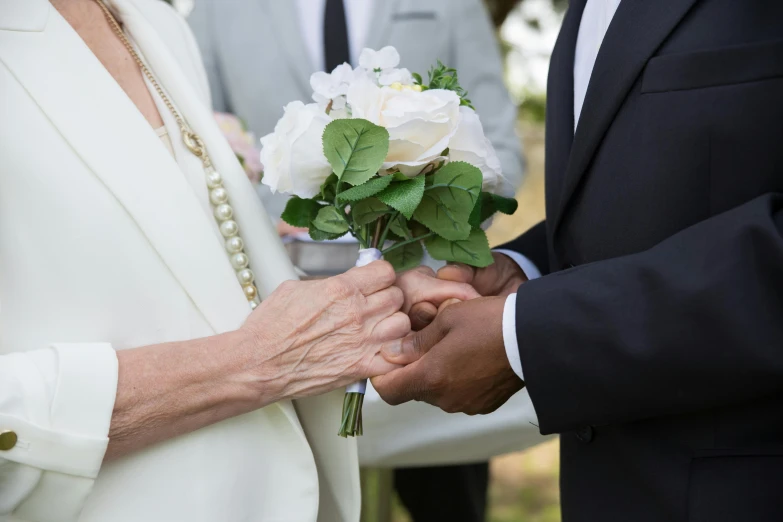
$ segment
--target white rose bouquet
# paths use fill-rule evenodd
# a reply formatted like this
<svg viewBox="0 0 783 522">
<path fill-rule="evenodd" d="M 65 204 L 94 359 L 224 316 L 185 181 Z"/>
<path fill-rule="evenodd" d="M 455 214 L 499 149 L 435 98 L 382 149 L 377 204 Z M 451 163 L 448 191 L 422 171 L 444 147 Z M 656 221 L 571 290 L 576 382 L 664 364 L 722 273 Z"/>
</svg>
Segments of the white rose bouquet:
<svg viewBox="0 0 783 522">
<path fill-rule="evenodd" d="M 307 227 L 313 240 L 333 240 L 349 232 L 362 245 L 358 265 L 383 257 L 401 271 L 420 265 L 425 248 L 433 258 L 483 267 L 494 262 L 482 224 L 497 211 L 510 214 L 516 210 L 517 201 L 500 195 L 506 188 L 496 153 L 484 133 L 481 123 L 459 83 L 456 71 L 439 63 L 429 71 L 428 82 L 398 65 L 400 56 L 392 46 L 377 51 L 363 49 L 357 69 L 343 63 L 330 73 L 321 72 L 311 75 L 314 103 L 289 102 L 273 133 L 261 138 L 261 161 L 265 169 L 262 181 L 274 191 L 294 194 L 281 218 L 295 227 Z M 362 434 L 361 413 L 365 382 L 348 387 L 339 435 L 346 437 Z"/>
</svg>

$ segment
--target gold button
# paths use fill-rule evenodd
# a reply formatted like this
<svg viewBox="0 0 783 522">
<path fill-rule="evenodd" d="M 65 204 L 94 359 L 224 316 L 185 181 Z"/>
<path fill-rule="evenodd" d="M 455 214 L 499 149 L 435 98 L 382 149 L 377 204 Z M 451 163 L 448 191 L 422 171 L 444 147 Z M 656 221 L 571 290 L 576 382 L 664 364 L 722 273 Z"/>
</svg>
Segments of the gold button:
<svg viewBox="0 0 783 522">
<path fill-rule="evenodd" d="M 13 431 L 2 431 L 0 434 L 0 451 L 6 451 L 10 450 L 15 447 L 18 439 L 17 434 Z"/>
</svg>

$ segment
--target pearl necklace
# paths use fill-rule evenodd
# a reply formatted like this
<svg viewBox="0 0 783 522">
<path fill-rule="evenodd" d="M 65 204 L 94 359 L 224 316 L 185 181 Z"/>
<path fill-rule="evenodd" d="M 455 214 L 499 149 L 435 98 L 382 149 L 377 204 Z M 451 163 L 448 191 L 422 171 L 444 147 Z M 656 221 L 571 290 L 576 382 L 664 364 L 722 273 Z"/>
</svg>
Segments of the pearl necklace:
<svg viewBox="0 0 783 522">
<path fill-rule="evenodd" d="M 244 243 L 239 234 L 239 226 L 233 219 L 234 211 L 229 202 L 229 197 L 221 176 L 214 168 L 201 138 L 193 132 L 175 108 L 148 68 L 140 58 L 120 27 L 117 21 L 102 0 L 95 0 L 102 10 L 107 20 L 127 50 L 131 54 L 143 73 L 155 89 L 160 97 L 179 125 L 183 141 L 187 148 L 203 162 L 211 206 L 221 234 L 225 241 L 224 245 L 229 257 L 230 263 L 236 272 L 237 278 L 252 309 L 256 308 L 260 302 L 253 272 L 249 268 L 249 259 L 244 250 Z"/>
</svg>

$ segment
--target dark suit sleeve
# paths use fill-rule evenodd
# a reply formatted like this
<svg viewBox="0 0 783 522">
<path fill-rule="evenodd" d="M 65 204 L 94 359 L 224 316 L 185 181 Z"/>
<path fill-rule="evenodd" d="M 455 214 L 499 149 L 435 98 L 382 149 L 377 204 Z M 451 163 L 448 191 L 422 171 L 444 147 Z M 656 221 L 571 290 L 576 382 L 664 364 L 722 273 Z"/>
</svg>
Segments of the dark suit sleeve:
<svg viewBox="0 0 783 522">
<path fill-rule="evenodd" d="M 587 425 L 603 425 L 699 411 L 743 402 L 783 392 L 783 194 L 768 194 L 686 229 L 642 253 L 589 264 L 526 283 L 517 293 L 517 335 L 525 379 L 539 419 L 542 433 L 566 432 Z"/>
<path fill-rule="evenodd" d="M 520 253 L 532 261 L 543 275 L 547 275 L 550 271 L 546 227 L 545 221 L 542 221 L 517 238 L 510 242 L 495 248 L 511 250 Z"/>
</svg>

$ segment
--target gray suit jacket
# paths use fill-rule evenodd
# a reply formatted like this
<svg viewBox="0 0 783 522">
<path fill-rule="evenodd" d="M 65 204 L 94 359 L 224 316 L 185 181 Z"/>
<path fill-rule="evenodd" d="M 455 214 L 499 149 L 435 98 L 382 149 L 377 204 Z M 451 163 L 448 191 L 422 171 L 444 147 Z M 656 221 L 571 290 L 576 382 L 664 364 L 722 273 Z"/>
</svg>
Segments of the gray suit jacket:
<svg viewBox="0 0 783 522">
<path fill-rule="evenodd" d="M 311 101 L 310 76 L 315 70 L 302 40 L 296 3 L 292 0 L 197 0 L 189 21 L 199 43 L 209 77 L 214 110 L 234 113 L 245 120 L 259 138 L 272 131 L 286 104 L 293 100 Z M 426 72 L 438 59 L 458 70 L 461 83 L 478 111 L 486 133 L 496 149 L 505 175 L 515 189 L 521 185 L 523 173 L 521 142 L 515 131 L 516 110 L 503 83 L 501 58 L 497 41 L 487 13 L 480 0 L 376 0 L 372 25 L 365 47 L 378 49 L 386 45 L 394 45 L 401 54 L 401 65 L 426 77 Z M 281 199 L 262 194 L 271 214 L 279 216 L 283 203 Z"/>
</svg>

